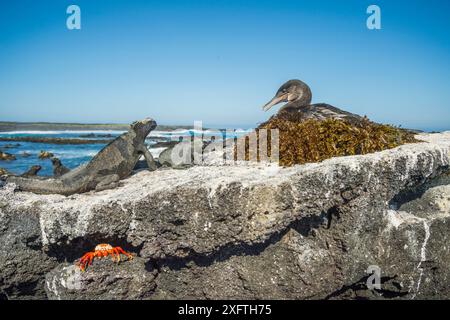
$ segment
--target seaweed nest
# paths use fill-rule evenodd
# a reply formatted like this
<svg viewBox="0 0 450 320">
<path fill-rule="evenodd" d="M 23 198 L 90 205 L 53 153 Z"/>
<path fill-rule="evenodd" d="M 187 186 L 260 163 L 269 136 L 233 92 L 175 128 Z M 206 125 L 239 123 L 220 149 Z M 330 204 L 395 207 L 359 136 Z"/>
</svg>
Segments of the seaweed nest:
<svg viewBox="0 0 450 320">
<path fill-rule="evenodd" d="M 279 166 L 289 166 L 311 162 L 318 162 L 332 157 L 365 154 L 393 148 L 406 143 L 419 142 L 414 137 L 415 133 L 411 131 L 389 125 L 374 123 L 365 117 L 358 121 L 353 121 L 334 119 L 317 120 L 313 119 L 306 120 L 273 117 L 258 127 L 267 130 L 268 141 L 270 141 L 270 129 L 279 129 Z M 249 149 L 248 138 L 246 138 L 245 153 L 246 160 L 249 160 Z M 268 155 L 272 154 L 268 143 Z M 259 142 L 258 130 L 256 134 Z"/>
</svg>

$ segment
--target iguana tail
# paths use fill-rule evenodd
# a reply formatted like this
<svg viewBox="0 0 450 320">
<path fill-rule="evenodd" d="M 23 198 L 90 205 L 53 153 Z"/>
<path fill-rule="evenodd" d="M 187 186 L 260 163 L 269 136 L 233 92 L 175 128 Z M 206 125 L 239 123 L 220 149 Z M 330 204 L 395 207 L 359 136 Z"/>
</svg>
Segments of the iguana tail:
<svg viewBox="0 0 450 320">
<path fill-rule="evenodd" d="M 7 183 L 14 183 L 20 190 L 32 192 L 38 194 L 57 194 L 68 195 L 73 194 L 73 188 L 70 188 L 61 181 L 62 180 L 50 178 L 48 179 L 30 178 L 15 176 L 9 176 L 5 179 Z"/>
</svg>

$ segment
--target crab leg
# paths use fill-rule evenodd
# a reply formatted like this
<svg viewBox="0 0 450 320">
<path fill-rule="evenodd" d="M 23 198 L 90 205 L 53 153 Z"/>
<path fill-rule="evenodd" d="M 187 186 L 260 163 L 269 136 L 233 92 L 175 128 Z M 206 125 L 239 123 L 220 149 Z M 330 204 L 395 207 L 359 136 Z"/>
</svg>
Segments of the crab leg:
<svg viewBox="0 0 450 320">
<path fill-rule="evenodd" d="M 86 267 L 86 266 L 90 265 L 91 261 L 92 261 L 93 255 L 92 253 L 87 253 L 80 259 L 79 266 L 82 271 L 85 271 Z"/>
<path fill-rule="evenodd" d="M 84 271 L 84 267 L 81 258 L 78 264 L 79 268 L 83 271 Z"/>
<path fill-rule="evenodd" d="M 112 249 L 113 253 L 115 253 L 117 256 L 117 262 L 119 263 L 121 261 L 120 256 L 120 254 L 117 248 L 118 247 Z"/>
<path fill-rule="evenodd" d="M 108 254 L 112 256 L 112 261 L 115 262 L 116 260 L 116 258 L 115 253 L 113 248 L 109 250 L 108 249 Z"/>
<path fill-rule="evenodd" d="M 133 257 L 130 253 L 125 252 L 121 247 L 116 247 L 117 250 L 121 253 L 127 256 L 130 260 L 134 258 Z"/>
<path fill-rule="evenodd" d="M 111 255 L 112 259 L 112 260 L 114 263 L 116 259 L 114 253 L 113 249 L 109 250 L 108 249 L 108 254 Z"/>
<path fill-rule="evenodd" d="M 89 267 L 92 263 L 92 261 L 95 255 L 94 254 L 90 254 L 89 256 L 89 260 L 88 265 Z"/>
<path fill-rule="evenodd" d="M 86 263 L 86 260 L 82 260 L 84 259 L 80 260 L 79 266 L 82 271 L 84 271 Z"/>
<path fill-rule="evenodd" d="M 89 255 L 87 254 L 85 254 L 80 260 L 79 265 L 82 271 L 83 269 L 83 272 L 86 266 L 87 260 Z"/>
</svg>

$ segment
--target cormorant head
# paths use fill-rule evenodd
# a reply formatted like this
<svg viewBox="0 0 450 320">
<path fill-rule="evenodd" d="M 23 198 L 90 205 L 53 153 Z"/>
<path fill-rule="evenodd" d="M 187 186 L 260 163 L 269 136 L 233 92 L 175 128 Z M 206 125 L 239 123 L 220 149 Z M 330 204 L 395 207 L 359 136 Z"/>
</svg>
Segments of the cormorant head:
<svg viewBox="0 0 450 320">
<path fill-rule="evenodd" d="M 296 79 L 290 80 L 283 84 L 278 90 L 275 96 L 266 104 L 261 108 L 265 111 L 269 110 L 273 106 L 282 102 L 286 102 L 288 103 L 281 108 L 283 108 L 287 106 L 298 107 L 309 105 L 311 103 L 312 95 L 311 91 L 308 85 L 301 81 Z"/>
</svg>

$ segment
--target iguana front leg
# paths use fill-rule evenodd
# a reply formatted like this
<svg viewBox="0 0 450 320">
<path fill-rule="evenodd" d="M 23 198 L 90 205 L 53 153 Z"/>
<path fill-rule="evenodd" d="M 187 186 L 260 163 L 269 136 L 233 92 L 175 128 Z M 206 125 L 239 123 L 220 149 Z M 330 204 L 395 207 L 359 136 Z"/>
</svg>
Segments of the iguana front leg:
<svg viewBox="0 0 450 320">
<path fill-rule="evenodd" d="M 145 145 L 143 145 L 140 149 L 139 151 L 143 154 L 145 158 L 150 171 L 153 171 L 157 169 L 157 166 L 155 161 L 152 155 L 149 151 Z"/>
</svg>

